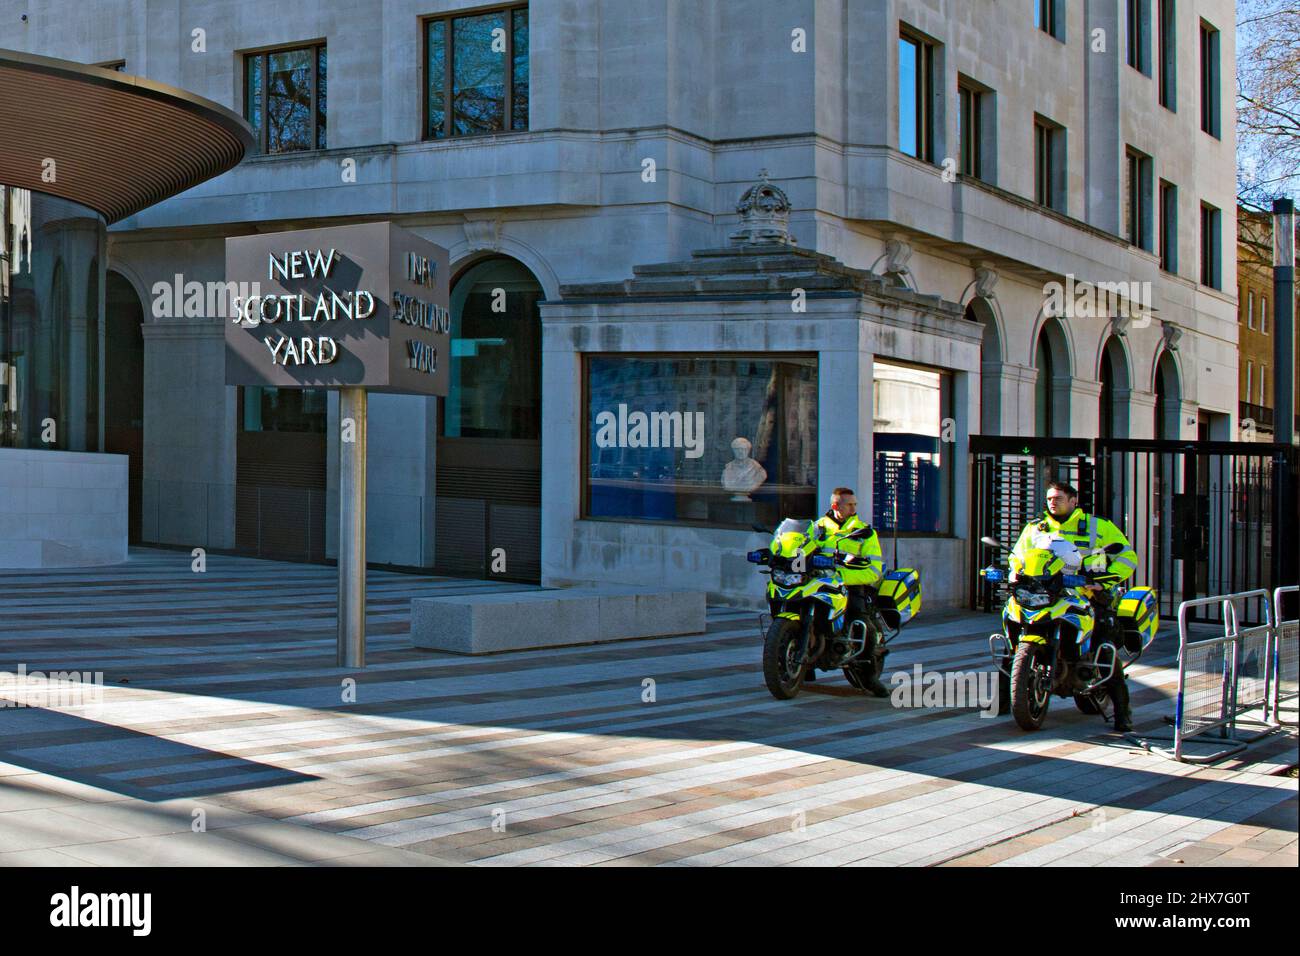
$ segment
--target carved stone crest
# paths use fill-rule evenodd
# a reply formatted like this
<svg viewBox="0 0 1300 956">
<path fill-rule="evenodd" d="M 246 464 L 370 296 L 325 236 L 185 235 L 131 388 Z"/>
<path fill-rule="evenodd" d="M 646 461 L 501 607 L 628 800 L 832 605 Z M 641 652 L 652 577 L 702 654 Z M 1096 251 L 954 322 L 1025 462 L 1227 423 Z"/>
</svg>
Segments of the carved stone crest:
<svg viewBox="0 0 1300 956">
<path fill-rule="evenodd" d="M 732 244 L 795 244 L 789 234 L 788 223 L 791 204 L 784 191 L 769 181 L 767 169 L 759 171 L 759 181 L 745 191 L 735 207 L 741 217 L 741 228 L 729 235 Z"/>
</svg>

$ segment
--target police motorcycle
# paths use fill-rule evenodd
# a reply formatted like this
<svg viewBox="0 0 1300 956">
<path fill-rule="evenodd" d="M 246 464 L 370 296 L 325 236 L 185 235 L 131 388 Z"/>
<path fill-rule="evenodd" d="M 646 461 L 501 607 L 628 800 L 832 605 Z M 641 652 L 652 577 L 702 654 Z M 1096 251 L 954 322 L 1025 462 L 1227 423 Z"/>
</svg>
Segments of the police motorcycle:
<svg viewBox="0 0 1300 956">
<path fill-rule="evenodd" d="M 921 601 L 919 572 L 907 568 L 885 574 L 874 600 L 867 608 L 867 619 L 847 620 L 848 592 L 838 570 L 846 557 L 829 542 L 829 533 L 819 524 L 787 518 L 774 530 L 769 547 L 746 553 L 748 562 L 763 566 L 762 572 L 770 577 L 766 590 L 770 614 L 763 616 L 763 673 L 768 690 L 778 701 L 796 697 L 804 680 L 818 670 L 842 669 L 850 684 L 861 689 L 878 673 L 885 646 L 919 610 Z M 754 525 L 756 532 L 769 533 L 766 528 Z"/>
<path fill-rule="evenodd" d="M 1150 644 L 1158 627 L 1158 603 L 1152 587 L 1127 588 L 1111 584 L 1105 570 L 1106 554 L 1117 552 L 1122 546 L 1081 550 L 1072 542 L 1046 532 L 1036 532 L 1017 579 L 1012 583 L 1009 571 L 994 565 L 980 570 L 980 577 L 1008 593 L 1002 612 L 1002 631 L 989 636 L 989 648 L 999 671 L 999 715 L 1009 711 L 1022 729 L 1032 731 L 1042 728 L 1052 696 L 1072 697 L 1081 713 L 1105 716 L 1109 700 L 1106 684 L 1121 664 L 1133 664 Z M 980 540 L 989 547 L 1008 552 L 1012 550 L 989 536 Z M 1094 598 L 1087 586 L 1100 583 L 1104 589 Z"/>
</svg>

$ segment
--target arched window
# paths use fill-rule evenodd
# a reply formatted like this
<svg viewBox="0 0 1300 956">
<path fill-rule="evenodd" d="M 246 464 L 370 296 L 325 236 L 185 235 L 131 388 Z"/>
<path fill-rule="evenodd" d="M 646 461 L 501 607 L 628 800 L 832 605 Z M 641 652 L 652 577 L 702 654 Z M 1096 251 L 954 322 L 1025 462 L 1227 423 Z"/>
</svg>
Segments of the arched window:
<svg viewBox="0 0 1300 956">
<path fill-rule="evenodd" d="M 1034 364 L 1037 371 L 1035 386 L 1035 434 L 1044 437 L 1054 437 L 1068 434 L 1070 417 L 1067 397 L 1064 403 L 1057 386 L 1070 377 L 1069 353 L 1064 331 L 1056 318 L 1049 318 L 1040 329 L 1034 352 Z"/>
<path fill-rule="evenodd" d="M 1037 374 L 1035 385 L 1035 435 L 1049 437 L 1053 435 L 1054 410 L 1052 382 L 1054 371 L 1051 349 L 1046 335 L 1040 333 L 1037 344 L 1035 359 Z"/>
<path fill-rule="evenodd" d="M 1099 400 L 1099 437 L 1126 437 L 1129 433 L 1128 404 L 1128 394 L 1131 387 L 1127 358 L 1118 339 L 1112 335 L 1107 340 L 1103 350 L 1099 373 L 1101 388 Z"/>
<path fill-rule="evenodd" d="M 451 294 L 452 334 L 449 393 L 443 405 L 443 437 L 456 438 L 540 439 L 540 379 L 541 331 L 538 304 L 544 292 L 531 271 L 514 259 L 492 258 L 472 265 L 457 280 Z"/>
<path fill-rule="evenodd" d="M 1161 353 L 1157 363 L 1155 382 L 1156 405 L 1155 410 L 1155 432 L 1158 439 L 1176 439 L 1180 437 L 1179 417 L 1181 413 L 1181 394 L 1176 365 L 1169 353 L 1166 351 Z"/>
</svg>

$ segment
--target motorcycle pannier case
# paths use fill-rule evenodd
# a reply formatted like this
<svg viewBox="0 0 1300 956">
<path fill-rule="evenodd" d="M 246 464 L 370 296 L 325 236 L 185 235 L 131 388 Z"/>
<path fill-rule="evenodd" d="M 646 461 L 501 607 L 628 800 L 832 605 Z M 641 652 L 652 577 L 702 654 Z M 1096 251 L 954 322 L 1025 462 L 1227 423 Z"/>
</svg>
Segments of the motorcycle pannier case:
<svg viewBox="0 0 1300 956">
<path fill-rule="evenodd" d="M 896 629 L 909 621 L 919 612 L 921 605 L 921 580 L 919 572 L 914 569 L 896 569 L 886 573 L 879 586 L 875 599 L 875 603 L 887 625 Z"/>
<path fill-rule="evenodd" d="M 1144 649 L 1154 638 L 1159 622 L 1158 605 L 1156 593 L 1153 588 L 1141 586 L 1131 588 L 1124 593 L 1120 599 L 1117 610 L 1117 617 L 1124 633 L 1124 647 L 1131 653 L 1137 653 Z"/>
</svg>

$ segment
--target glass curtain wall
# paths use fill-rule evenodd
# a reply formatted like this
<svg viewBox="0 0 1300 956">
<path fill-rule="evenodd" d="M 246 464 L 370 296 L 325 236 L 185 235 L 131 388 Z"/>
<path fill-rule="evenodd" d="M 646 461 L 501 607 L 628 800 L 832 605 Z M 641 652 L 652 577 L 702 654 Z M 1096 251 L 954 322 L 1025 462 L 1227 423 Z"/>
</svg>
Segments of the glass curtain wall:
<svg viewBox="0 0 1300 956">
<path fill-rule="evenodd" d="M 69 201 L 30 190 L 0 185 L 0 447 L 35 448 L 93 452 L 101 450 L 102 364 L 102 327 L 106 233 L 103 218 L 91 209 Z"/>
</svg>

